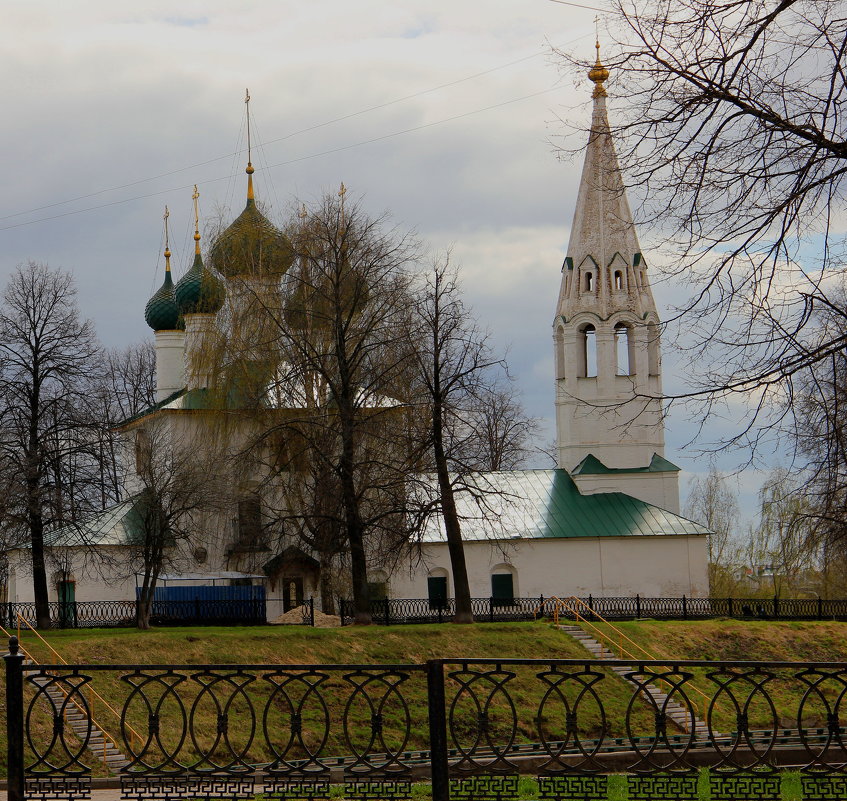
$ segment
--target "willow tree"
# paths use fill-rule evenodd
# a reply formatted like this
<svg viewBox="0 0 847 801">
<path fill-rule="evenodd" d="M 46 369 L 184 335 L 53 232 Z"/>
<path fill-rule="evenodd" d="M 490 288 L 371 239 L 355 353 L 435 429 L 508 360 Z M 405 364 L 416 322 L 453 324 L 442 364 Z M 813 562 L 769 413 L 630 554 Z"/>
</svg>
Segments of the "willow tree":
<svg viewBox="0 0 847 801">
<path fill-rule="evenodd" d="M 278 302 L 270 291 L 264 301 L 256 291 L 251 294 L 264 316 L 260 335 L 257 331 L 258 313 L 251 316 L 252 329 L 241 350 L 258 354 L 256 342 L 268 343 L 256 374 L 264 387 L 259 405 L 267 410 L 256 429 L 256 452 L 265 452 L 279 499 L 272 513 L 283 535 L 293 533 L 320 556 L 322 575 L 336 557 L 347 561 L 357 624 L 371 622 L 369 570 L 407 538 L 407 483 L 412 457 L 406 441 L 406 397 L 408 390 L 404 375 L 410 359 L 404 334 L 411 303 L 410 274 L 419 253 L 414 237 L 389 227 L 385 218 L 370 218 L 357 203 L 345 202 L 345 191 L 324 196 L 315 206 L 300 213 L 287 230 L 294 258 L 279 286 Z M 265 493 L 270 502 L 275 491 Z"/>
</svg>

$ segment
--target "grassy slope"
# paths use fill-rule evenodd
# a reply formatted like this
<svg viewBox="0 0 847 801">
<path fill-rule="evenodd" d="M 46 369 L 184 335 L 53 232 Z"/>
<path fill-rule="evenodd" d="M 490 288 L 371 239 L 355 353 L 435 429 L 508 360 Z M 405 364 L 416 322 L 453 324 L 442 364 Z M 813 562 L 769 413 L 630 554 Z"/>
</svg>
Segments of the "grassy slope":
<svg viewBox="0 0 847 801">
<path fill-rule="evenodd" d="M 216 628 L 210 627 L 161 629 L 145 632 L 134 630 L 65 630 L 48 633 L 49 642 L 69 663 L 164 664 L 247 664 L 417 663 L 430 658 L 452 657 L 581 658 L 586 654 L 578 645 L 546 625 L 540 624 L 483 624 L 474 626 L 430 625 L 328 629 L 289 627 Z M 48 662 L 48 652 L 32 633 L 25 632 L 22 638 L 24 647 L 31 648 L 41 662 Z"/>
<path fill-rule="evenodd" d="M 770 661 L 847 661 L 847 624 L 836 622 L 784 622 L 716 620 L 691 622 L 677 621 L 644 621 L 620 623 L 614 626 L 658 658 Z M 618 642 L 618 636 L 610 634 L 614 642 Z M 609 631 L 603 624 L 598 624 L 600 629 Z"/>
</svg>

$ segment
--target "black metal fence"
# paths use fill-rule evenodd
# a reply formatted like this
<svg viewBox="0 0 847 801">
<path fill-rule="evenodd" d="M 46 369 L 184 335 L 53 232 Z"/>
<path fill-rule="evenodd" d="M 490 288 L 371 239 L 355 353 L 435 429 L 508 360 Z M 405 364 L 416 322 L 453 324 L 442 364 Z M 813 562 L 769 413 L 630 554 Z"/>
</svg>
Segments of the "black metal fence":
<svg viewBox="0 0 847 801">
<path fill-rule="evenodd" d="M 783 784 L 794 781 L 807 801 L 847 798 L 846 695 L 847 663 L 658 662 L 494 659 L 438 659 L 419 664 L 339 665 L 25 665 L 14 638 L 5 657 L 9 801 L 87 798 L 97 773 L 117 775 L 124 799 L 250 799 L 260 794 L 270 799 L 404 801 L 421 796 L 414 784 L 430 781 L 433 801 L 511 801 L 527 796 L 527 781 L 535 784 L 530 797 L 546 801 L 604 801 L 611 796 L 631 801 L 772 800 L 782 798 Z M 783 768 L 795 771 L 785 781 Z"/>
<path fill-rule="evenodd" d="M 153 601 L 150 621 L 152 625 L 253 625 L 266 623 L 266 600 L 196 600 L 183 601 Z M 52 625 L 59 628 L 129 627 L 137 625 L 138 601 L 81 601 L 77 602 L 51 602 L 49 606 Z M 0 603 L 0 620 L 5 628 L 17 626 L 18 614 L 33 627 L 37 626 L 35 604 L 31 602 L 13 603 Z"/>
<path fill-rule="evenodd" d="M 580 599 L 579 614 L 590 619 L 594 616 L 614 621 L 644 618 L 671 620 L 689 620 L 721 618 L 784 620 L 847 620 L 847 599 L 718 598 L 690 597 L 594 597 L 589 595 Z M 552 617 L 557 610 L 560 619 L 576 619 L 570 609 L 552 597 L 537 596 L 510 599 L 472 598 L 472 607 L 475 620 L 479 622 L 501 622 L 534 620 L 540 617 Z M 371 601 L 371 612 L 374 622 L 385 625 L 450 622 L 455 612 L 455 600 L 451 599 L 381 599 Z M 341 625 L 353 623 L 354 605 L 350 600 L 341 599 L 340 604 Z"/>
<path fill-rule="evenodd" d="M 579 613 L 589 618 L 593 615 L 614 621 L 643 618 L 692 620 L 725 617 L 745 619 L 796 620 L 847 620 L 847 599 L 826 599 L 643 597 L 600 597 L 586 596 Z M 266 623 L 266 600 L 202 600 L 186 601 L 154 601 L 151 618 L 152 625 L 256 625 Z M 129 627 L 137 625 L 137 601 L 80 601 L 71 603 L 51 602 L 50 609 L 52 625 L 59 628 Z M 455 612 L 454 599 L 381 599 L 370 602 L 374 622 L 382 625 L 450 622 Z M 524 621 L 553 616 L 557 603 L 555 599 L 537 596 L 510 599 L 472 598 L 474 618 L 480 622 L 501 622 Z M 31 602 L 0 603 L 0 624 L 7 628 L 16 625 L 18 614 L 30 624 L 36 626 L 35 604 Z M 342 626 L 352 623 L 354 606 L 350 600 L 340 599 L 339 608 Z M 314 625 L 314 599 L 307 599 L 302 606 L 302 625 Z M 559 618 L 572 620 L 574 616 L 561 604 L 558 609 Z"/>
</svg>

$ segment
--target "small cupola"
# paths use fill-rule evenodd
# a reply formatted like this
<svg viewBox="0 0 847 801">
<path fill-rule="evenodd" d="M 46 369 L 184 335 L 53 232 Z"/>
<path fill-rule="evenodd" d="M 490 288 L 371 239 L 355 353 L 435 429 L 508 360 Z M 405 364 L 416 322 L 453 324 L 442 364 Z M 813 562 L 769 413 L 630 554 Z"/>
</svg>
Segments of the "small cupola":
<svg viewBox="0 0 847 801">
<path fill-rule="evenodd" d="M 216 314 L 223 306 L 225 295 L 224 288 L 219 280 L 203 263 L 200 246 L 198 197 L 199 193 L 195 184 L 193 197 L 195 214 L 195 252 L 193 264 L 177 283 L 174 289 L 175 301 L 180 314 Z"/>
<path fill-rule="evenodd" d="M 165 211 L 165 277 L 162 285 L 149 300 L 145 307 L 145 320 L 154 332 L 169 330 L 178 330 L 184 327 L 176 300 L 174 283 L 172 278 L 170 262 L 171 252 L 168 245 L 168 235 L 167 220 L 169 213 L 166 206 Z"/>
</svg>

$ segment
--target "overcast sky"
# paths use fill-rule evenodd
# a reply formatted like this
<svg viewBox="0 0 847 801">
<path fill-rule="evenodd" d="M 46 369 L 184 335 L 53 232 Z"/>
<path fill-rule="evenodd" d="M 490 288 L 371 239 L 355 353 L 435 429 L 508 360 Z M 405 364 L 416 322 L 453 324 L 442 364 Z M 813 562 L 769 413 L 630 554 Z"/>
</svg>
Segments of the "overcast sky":
<svg viewBox="0 0 847 801">
<path fill-rule="evenodd" d="M 168 203 L 176 277 L 187 268 L 192 250 L 192 184 L 198 183 L 202 216 L 232 218 L 244 206 L 244 91 L 250 87 L 257 194 L 274 215 L 282 216 L 296 200 L 311 201 L 343 181 L 373 215 L 388 210 L 399 226 L 415 229 L 433 253 L 450 248 L 462 271 L 467 298 L 500 347 L 510 346 L 509 360 L 530 412 L 546 421 L 545 439 L 552 438 L 553 395 L 551 325 L 582 161 L 559 160 L 554 143 L 564 135 L 567 148 L 584 144 L 561 120 L 584 125 L 590 111 L 590 82 L 562 78 L 550 54 L 550 44 L 590 57 L 593 50 L 595 12 L 543 0 L 403 0 L 222 2 L 44 2 L 4 3 L 3 46 L 0 52 L 4 192 L 0 201 L 0 279 L 29 258 L 72 271 L 78 281 L 80 305 L 108 347 L 153 337 L 143 320 L 143 306 L 162 279 L 162 212 Z M 692 430 L 681 409 L 668 419 L 667 455 L 688 471 L 706 471 L 708 464 L 679 452 Z M 679 290 L 662 284 L 654 287 L 660 314 Z M 742 479 L 747 506 L 761 477 L 750 473 Z M 674 356 L 665 349 L 666 385 L 676 367 Z"/>
</svg>

